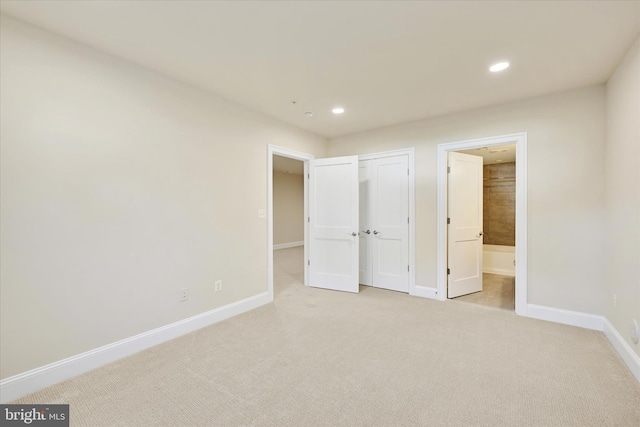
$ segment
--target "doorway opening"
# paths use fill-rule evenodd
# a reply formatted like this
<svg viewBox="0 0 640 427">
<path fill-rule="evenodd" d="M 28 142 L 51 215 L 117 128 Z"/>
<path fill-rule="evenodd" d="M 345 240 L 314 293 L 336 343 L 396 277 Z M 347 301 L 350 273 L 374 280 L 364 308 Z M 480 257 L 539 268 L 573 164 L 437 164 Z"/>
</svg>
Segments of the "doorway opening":
<svg viewBox="0 0 640 427">
<path fill-rule="evenodd" d="M 515 240 L 516 204 L 515 192 L 516 188 L 516 144 L 507 144 L 456 151 L 456 153 L 461 153 L 482 158 L 482 191 L 481 202 L 482 208 L 479 212 L 482 216 L 480 238 L 481 275 L 480 290 L 455 297 L 456 301 L 468 302 L 489 307 L 515 311 L 515 260 L 516 244 Z M 449 185 L 449 207 L 453 204 L 451 200 L 451 185 Z M 450 179 L 452 171 L 448 171 Z"/>
<path fill-rule="evenodd" d="M 275 299 L 291 287 L 304 286 L 304 243 L 305 217 L 304 208 L 305 204 L 304 185 L 304 161 L 273 154 L 273 234 L 274 294 Z"/>
<path fill-rule="evenodd" d="M 308 172 L 308 162 L 313 159 L 313 155 L 273 145 L 268 145 L 267 154 L 267 289 L 270 299 L 273 300 L 275 295 L 289 286 L 297 284 L 308 285 L 308 269 L 304 260 L 308 258 L 308 224 L 304 220 L 308 214 L 308 181 L 304 178 Z M 275 283 L 278 279 L 278 292 L 275 291 Z M 294 221 L 292 227 L 286 227 L 290 221 Z M 300 180 L 303 184 L 300 192 Z M 301 218 L 295 219 L 300 214 Z M 278 251 L 277 256 L 273 254 Z M 274 213 L 278 215 L 276 219 Z"/>
<path fill-rule="evenodd" d="M 444 144 L 438 145 L 438 298 L 443 300 L 456 295 L 461 300 L 508 308 L 503 300 L 512 298 L 508 293 L 513 291 L 515 313 L 526 316 L 527 301 L 526 250 L 526 193 L 526 133 L 517 134 Z M 466 206 L 457 202 L 464 197 L 460 191 L 450 195 L 456 185 L 449 171 L 452 153 L 456 153 L 461 163 L 472 163 L 481 158 L 479 166 L 467 170 L 458 182 L 473 180 L 471 186 L 480 190 L 472 191 L 468 200 L 479 198 L 479 220 L 475 220 Z M 465 223 L 458 222 L 455 226 L 450 224 L 456 220 L 450 218 L 456 210 L 463 213 Z M 485 192 L 495 193 L 493 199 L 482 197 Z M 450 267 L 458 262 L 454 272 Z"/>
</svg>

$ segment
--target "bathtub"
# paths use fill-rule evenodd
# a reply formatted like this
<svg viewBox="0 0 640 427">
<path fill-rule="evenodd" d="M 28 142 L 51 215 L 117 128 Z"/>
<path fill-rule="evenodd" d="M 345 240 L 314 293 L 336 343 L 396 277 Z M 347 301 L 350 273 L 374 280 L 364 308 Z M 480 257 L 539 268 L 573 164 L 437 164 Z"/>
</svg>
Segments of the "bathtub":
<svg viewBox="0 0 640 427">
<path fill-rule="evenodd" d="M 492 245 L 486 244 L 483 247 L 483 273 L 489 273 L 498 274 L 511 276 L 515 276 L 515 246 Z"/>
</svg>

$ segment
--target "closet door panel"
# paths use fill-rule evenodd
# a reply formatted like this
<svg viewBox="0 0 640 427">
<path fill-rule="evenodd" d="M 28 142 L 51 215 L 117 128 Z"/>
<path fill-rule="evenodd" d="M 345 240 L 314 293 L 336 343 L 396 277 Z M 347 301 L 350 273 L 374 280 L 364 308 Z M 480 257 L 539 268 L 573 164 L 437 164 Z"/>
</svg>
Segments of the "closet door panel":
<svg viewBox="0 0 640 427">
<path fill-rule="evenodd" d="M 371 265 L 372 261 L 371 231 L 370 212 L 369 207 L 371 199 L 370 195 L 372 182 L 370 177 L 371 167 L 371 160 L 360 160 L 359 165 L 359 237 L 360 244 L 359 249 L 359 284 L 372 286 L 372 269 Z"/>
<path fill-rule="evenodd" d="M 374 286 L 397 291 L 408 292 L 409 278 L 408 265 L 409 230 L 408 217 L 408 193 L 409 189 L 408 160 L 406 155 L 397 156 L 377 159 L 372 162 L 370 175 L 372 179 L 369 208 L 372 229 L 371 242 L 373 259 L 372 266 L 372 281 Z"/>
</svg>

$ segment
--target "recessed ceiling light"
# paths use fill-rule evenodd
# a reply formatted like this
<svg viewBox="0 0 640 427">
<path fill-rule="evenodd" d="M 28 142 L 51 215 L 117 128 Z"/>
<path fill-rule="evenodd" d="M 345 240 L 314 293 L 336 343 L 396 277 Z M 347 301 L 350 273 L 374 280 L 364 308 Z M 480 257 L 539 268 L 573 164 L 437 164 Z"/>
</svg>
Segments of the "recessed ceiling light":
<svg viewBox="0 0 640 427">
<path fill-rule="evenodd" d="M 498 162 L 502 162 L 504 160 L 498 159 L 494 161 Z"/>
<path fill-rule="evenodd" d="M 497 63 L 491 66 L 489 69 L 492 72 L 497 72 L 502 71 L 509 67 L 509 62 L 499 62 L 501 63 Z"/>
<path fill-rule="evenodd" d="M 506 149 L 497 149 L 495 150 L 490 150 L 490 153 L 494 153 L 505 152 L 508 150 Z"/>
<path fill-rule="evenodd" d="M 333 114 L 341 114 L 345 111 L 343 107 L 336 107 L 332 109 Z"/>
<path fill-rule="evenodd" d="M 313 113 L 314 112 L 308 111 L 304 113 L 305 116 L 309 118 L 313 117 Z"/>
</svg>

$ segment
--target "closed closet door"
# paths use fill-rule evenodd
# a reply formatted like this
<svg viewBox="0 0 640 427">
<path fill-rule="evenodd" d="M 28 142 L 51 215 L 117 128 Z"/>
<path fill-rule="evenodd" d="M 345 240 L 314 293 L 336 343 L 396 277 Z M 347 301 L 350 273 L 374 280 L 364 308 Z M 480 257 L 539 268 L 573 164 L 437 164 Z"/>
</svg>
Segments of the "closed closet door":
<svg viewBox="0 0 640 427">
<path fill-rule="evenodd" d="M 370 187 L 371 183 L 370 174 L 371 160 L 361 160 L 359 163 L 359 222 L 360 226 L 359 235 L 359 283 L 372 286 L 372 273 L 371 262 L 373 255 L 371 241 L 371 226 L 369 206 L 370 202 Z"/>
<path fill-rule="evenodd" d="M 367 281 L 361 283 L 381 288 L 405 292 L 409 291 L 409 215 L 408 211 L 409 193 L 408 156 L 402 155 L 369 160 L 360 161 L 360 191 L 361 226 L 360 230 L 361 244 L 364 240 L 366 249 L 361 246 L 360 259 L 360 277 Z"/>
</svg>

